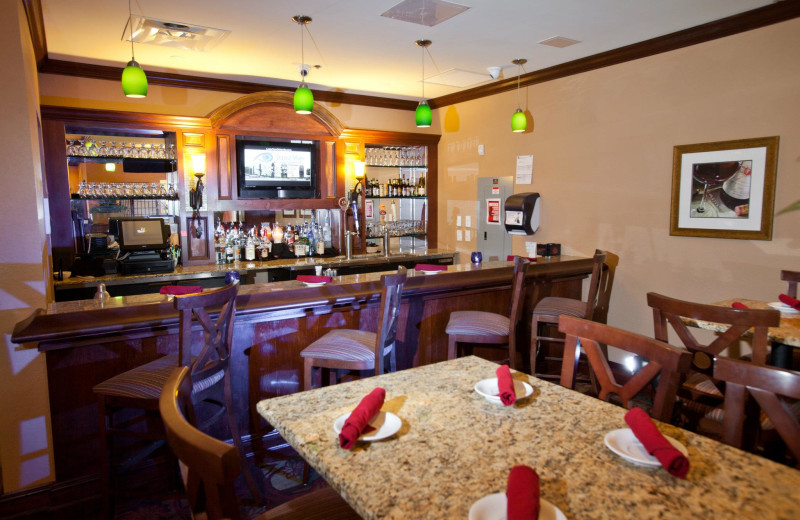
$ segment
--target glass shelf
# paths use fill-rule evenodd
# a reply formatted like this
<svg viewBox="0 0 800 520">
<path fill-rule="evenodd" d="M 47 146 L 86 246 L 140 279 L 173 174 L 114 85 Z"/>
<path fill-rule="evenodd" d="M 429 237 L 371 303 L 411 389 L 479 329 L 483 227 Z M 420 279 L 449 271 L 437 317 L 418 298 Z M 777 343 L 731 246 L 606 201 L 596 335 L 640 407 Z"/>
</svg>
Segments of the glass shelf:
<svg viewBox="0 0 800 520">
<path fill-rule="evenodd" d="M 161 196 L 157 197 L 147 196 L 85 196 L 81 197 L 80 195 L 74 193 L 70 195 L 72 200 L 109 200 L 107 201 L 123 200 L 179 200 L 178 196 L 168 197 L 170 196 L 165 197 Z"/>
<path fill-rule="evenodd" d="M 366 164 L 366 167 L 373 168 L 394 168 L 415 169 L 426 169 L 429 167 L 422 165 L 376 165 Z"/>
<path fill-rule="evenodd" d="M 370 199 L 423 199 L 427 199 L 427 196 L 376 196 L 366 195 L 365 198 Z"/>
</svg>

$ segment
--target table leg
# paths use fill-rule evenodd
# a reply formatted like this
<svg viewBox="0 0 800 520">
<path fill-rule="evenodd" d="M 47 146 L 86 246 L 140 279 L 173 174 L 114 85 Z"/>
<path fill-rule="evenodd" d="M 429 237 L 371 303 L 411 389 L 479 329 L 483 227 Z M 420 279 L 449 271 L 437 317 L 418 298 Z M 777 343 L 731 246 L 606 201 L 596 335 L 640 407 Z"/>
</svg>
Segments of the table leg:
<svg viewBox="0 0 800 520">
<path fill-rule="evenodd" d="M 776 367 L 787 369 L 792 369 L 792 353 L 793 347 L 779 342 L 772 342 L 771 359 L 771 364 Z"/>
</svg>

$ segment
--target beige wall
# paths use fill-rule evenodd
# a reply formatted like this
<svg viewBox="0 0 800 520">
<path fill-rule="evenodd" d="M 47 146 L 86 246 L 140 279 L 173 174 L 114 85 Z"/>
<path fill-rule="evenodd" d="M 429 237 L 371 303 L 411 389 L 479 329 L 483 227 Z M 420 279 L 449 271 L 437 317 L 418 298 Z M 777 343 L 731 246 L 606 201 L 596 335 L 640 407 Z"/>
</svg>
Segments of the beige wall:
<svg viewBox="0 0 800 520">
<path fill-rule="evenodd" d="M 541 228 L 530 240 L 561 243 L 566 254 L 591 255 L 595 248 L 606 249 L 620 257 L 608 317 L 609 324 L 652 335 L 652 320 L 644 295 L 650 290 L 686 299 L 708 302 L 737 296 L 775 301 L 785 286 L 779 281 L 779 269 L 800 269 L 800 211 L 775 217 L 772 242 L 669 236 L 672 154 L 674 145 L 780 135 L 776 206 L 781 209 L 800 198 L 800 60 L 800 19 L 719 40 L 523 89 L 523 98 L 534 120 L 533 132 L 512 134 L 509 120 L 516 107 L 516 93 L 512 92 L 444 108 L 439 158 L 439 246 L 467 252 L 475 249 L 475 243 L 456 242 L 455 213 L 476 216 L 476 177 L 514 176 L 516 155 L 534 154 L 533 184 L 515 186 L 515 192 L 538 191 L 542 197 Z M 514 237 L 513 251 L 524 254 L 524 237 Z M 485 145 L 485 156 L 478 156 L 477 145 Z"/>
<path fill-rule="evenodd" d="M 0 77 L 0 109 L 3 115 L 0 131 L 0 191 L 3 195 L 0 204 L 0 242 L 3 246 L 0 250 L 0 324 L 2 352 L 0 356 L 0 458 L 2 469 L 2 489 L 6 492 L 54 479 L 51 444 L 48 394 L 44 355 L 29 346 L 18 346 L 9 341 L 15 323 L 29 316 L 33 310 L 46 305 L 49 290 L 49 248 L 45 231 L 46 214 L 43 195 L 38 121 L 38 92 L 35 63 L 22 4 L 15 1 L 2 11 L 6 13 L 0 20 L 0 46 L 3 50 L 0 63 L 3 73 Z"/>
</svg>

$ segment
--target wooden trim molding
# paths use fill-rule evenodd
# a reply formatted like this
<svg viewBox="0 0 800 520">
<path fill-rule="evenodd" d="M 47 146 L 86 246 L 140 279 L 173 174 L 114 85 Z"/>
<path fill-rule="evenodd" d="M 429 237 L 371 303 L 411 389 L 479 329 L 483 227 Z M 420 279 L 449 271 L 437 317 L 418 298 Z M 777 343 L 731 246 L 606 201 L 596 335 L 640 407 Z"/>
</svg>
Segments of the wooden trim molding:
<svg viewBox="0 0 800 520">
<path fill-rule="evenodd" d="M 90 126 L 97 126 L 99 121 L 106 125 L 123 125 L 123 127 L 135 127 L 139 126 L 189 130 L 209 130 L 211 126 L 207 118 L 183 116 L 178 116 L 132 112 L 113 111 L 97 109 L 78 108 L 43 105 L 41 109 L 42 118 L 46 120 L 57 120 L 62 121 L 66 124 L 80 124 Z"/>
<path fill-rule="evenodd" d="M 519 85 L 528 86 L 638 59 L 733 35 L 800 17 L 800 2 L 793 0 L 785 0 L 725 18 L 666 35 L 537 71 L 521 76 Z M 45 36 L 41 13 L 41 0 L 23 0 L 28 17 L 29 27 L 40 73 L 57 74 L 119 81 L 122 66 L 107 66 L 48 59 Z M 170 87 L 187 88 L 247 94 L 287 90 L 284 86 L 210 78 L 147 70 L 149 84 Z M 315 89 L 314 96 L 316 101 L 414 111 L 418 103 L 414 101 Z M 439 108 L 512 90 L 518 85 L 515 77 L 432 99 L 428 101 L 432 108 Z"/>
<path fill-rule="evenodd" d="M 217 128 L 227 119 L 238 112 L 255 105 L 269 103 L 293 106 L 293 93 L 284 91 L 262 91 L 243 96 L 217 108 L 207 116 L 213 127 Z M 315 102 L 311 117 L 315 118 L 326 127 L 332 136 L 338 136 L 342 134 L 344 126 L 329 110 Z"/>
</svg>

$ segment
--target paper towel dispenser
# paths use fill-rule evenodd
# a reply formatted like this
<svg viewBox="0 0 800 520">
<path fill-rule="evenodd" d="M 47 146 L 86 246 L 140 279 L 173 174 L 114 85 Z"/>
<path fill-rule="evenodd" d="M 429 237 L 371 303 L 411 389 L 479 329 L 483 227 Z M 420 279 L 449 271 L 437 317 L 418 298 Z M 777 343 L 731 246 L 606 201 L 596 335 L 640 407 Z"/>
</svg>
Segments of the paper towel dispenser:
<svg viewBox="0 0 800 520">
<path fill-rule="evenodd" d="M 504 207 L 505 213 L 505 226 L 506 230 L 509 234 L 530 235 L 535 233 L 539 229 L 540 215 L 540 195 L 537 193 L 519 193 L 511 196 L 506 199 Z"/>
</svg>

